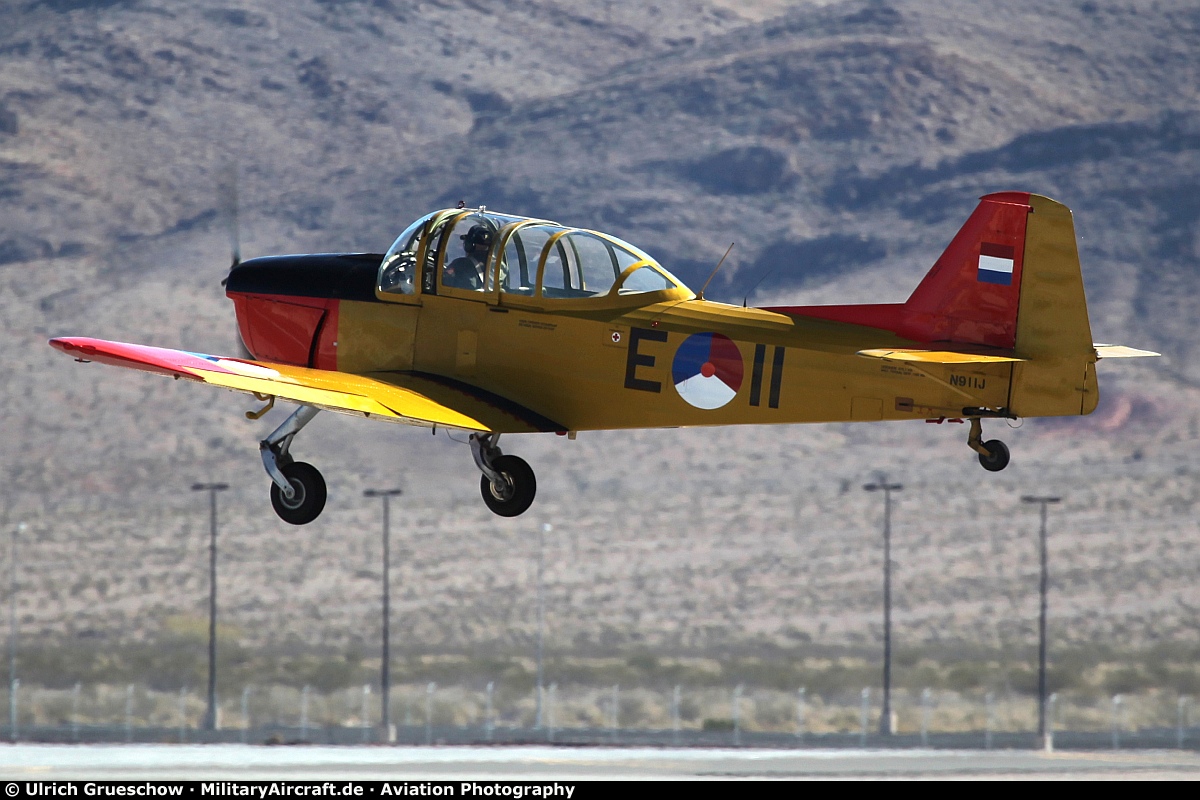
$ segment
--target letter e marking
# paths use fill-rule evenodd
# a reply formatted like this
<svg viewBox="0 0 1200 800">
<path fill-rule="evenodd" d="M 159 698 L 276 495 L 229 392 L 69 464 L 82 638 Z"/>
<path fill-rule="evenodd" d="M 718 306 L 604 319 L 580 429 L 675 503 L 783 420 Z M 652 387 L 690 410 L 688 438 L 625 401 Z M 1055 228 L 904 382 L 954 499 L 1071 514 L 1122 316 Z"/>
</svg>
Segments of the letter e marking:
<svg viewBox="0 0 1200 800">
<path fill-rule="evenodd" d="M 638 367 L 653 367 L 657 361 L 654 356 L 637 352 L 642 339 L 651 341 L 666 342 L 668 337 L 666 331 L 634 327 L 630 329 L 624 388 L 657 393 L 661 393 L 661 382 L 636 377 L 636 371 Z"/>
</svg>

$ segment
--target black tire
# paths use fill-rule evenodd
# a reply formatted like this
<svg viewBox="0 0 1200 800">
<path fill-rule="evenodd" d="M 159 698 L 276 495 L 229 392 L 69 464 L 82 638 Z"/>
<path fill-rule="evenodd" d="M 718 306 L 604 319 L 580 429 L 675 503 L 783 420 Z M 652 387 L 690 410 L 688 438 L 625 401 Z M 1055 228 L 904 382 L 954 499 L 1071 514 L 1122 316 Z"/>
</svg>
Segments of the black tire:
<svg viewBox="0 0 1200 800">
<path fill-rule="evenodd" d="M 496 492 L 490 479 L 485 475 L 481 476 L 481 493 L 486 505 L 495 514 L 506 517 L 516 517 L 523 513 L 532 505 L 536 492 L 536 480 L 532 468 L 521 458 L 510 455 L 503 455 L 493 460 L 492 467 L 505 479 L 507 491 L 500 494 Z"/>
<path fill-rule="evenodd" d="M 1009 449 L 1001 440 L 990 440 L 983 443 L 983 447 L 988 450 L 988 455 L 978 454 L 979 462 L 987 471 L 998 472 L 1004 469 L 1009 464 L 1010 456 Z"/>
<path fill-rule="evenodd" d="M 310 523 L 320 515 L 325 505 L 327 497 L 326 485 L 319 471 L 311 465 L 303 462 L 295 462 L 281 466 L 281 470 L 296 492 L 292 500 L 288 500 L 277 485 L 272 483 L 270 492 L 272 505 L 278 516 L 284 521 L 293 525 L 302 525 Z"/>
</svg>

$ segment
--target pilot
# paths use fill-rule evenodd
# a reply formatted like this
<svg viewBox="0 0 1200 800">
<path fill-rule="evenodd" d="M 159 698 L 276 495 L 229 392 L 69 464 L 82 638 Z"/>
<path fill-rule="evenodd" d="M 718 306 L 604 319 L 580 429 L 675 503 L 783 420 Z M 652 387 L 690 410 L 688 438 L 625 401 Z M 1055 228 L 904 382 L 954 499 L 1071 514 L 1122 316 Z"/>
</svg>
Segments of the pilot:
<svg viewBox="0 0 1200 800">
<path fill-rule="evenodd" d="M 485 225 L 478 224 L 471 227 L 462 237 L 465 254 L 446 265 L 443 275 L 443 285 L 477 291 L 484 290 L 486 282 L 486 266 L 487 256 L 494 239 L 494 232 Z"/>
</svg>

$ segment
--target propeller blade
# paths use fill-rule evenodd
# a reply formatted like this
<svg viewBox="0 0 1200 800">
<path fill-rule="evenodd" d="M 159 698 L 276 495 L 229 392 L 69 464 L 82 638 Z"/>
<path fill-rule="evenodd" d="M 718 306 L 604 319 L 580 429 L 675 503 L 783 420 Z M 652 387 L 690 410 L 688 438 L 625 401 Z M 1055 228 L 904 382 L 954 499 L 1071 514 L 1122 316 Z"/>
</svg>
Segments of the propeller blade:
<svg viewBox="0 0 1200 800">
<path fill-rule="evenodd" d="M 231 253 L 231 260 L 230 271 L 241 263 L 239 222 L 238 165 L 235 160 L 224 167 L 219 189 L 219 204 L 225 218 L 228 228 Z M 228 276 L 221 282 L 223 287 L 228 280 Z"/>
</svg>

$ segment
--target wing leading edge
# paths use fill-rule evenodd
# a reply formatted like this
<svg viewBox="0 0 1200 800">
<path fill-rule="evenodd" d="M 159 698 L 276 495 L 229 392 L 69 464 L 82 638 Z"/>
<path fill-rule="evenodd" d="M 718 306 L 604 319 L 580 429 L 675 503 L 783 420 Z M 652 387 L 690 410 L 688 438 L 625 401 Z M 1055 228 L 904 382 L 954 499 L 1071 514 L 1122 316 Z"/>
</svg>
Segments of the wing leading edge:
<svg viewBox="0 0 1200 800">
<path fill-rule="evenodd" d="M 552 423 L 516 405 L 466 386 L 441 386 L 433 380 L 386 374 L 375 377 L 211 355 L 171 349 L 81 337 L 65 337 L 50 340 L 49 345 L 80 361 L 101 363 L 201 382 L 262 397 L 271 396 L 331 410 L 376 417 L 411 425 L 491 432 L 528 432 L 558 428 Z"/>
</svg>

